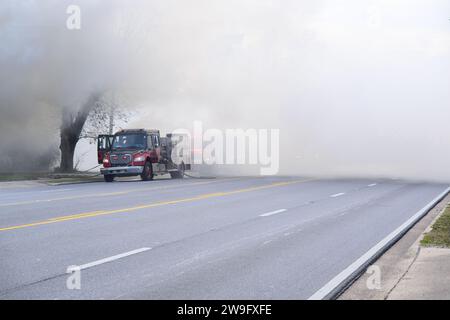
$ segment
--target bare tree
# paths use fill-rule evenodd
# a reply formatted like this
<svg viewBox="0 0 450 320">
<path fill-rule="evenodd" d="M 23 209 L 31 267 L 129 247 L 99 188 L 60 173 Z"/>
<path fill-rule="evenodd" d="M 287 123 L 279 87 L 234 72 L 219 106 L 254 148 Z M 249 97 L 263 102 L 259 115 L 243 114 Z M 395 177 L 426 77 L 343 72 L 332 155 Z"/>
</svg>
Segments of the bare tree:
<svg viewBox="0 0 450 320">
<path fill-rule="evenodd" d="M 93 92 L 79 110 L 75 112 L 69 108 L 64 108 L 62 115 L 62 122 L 60 130 L 60 136 L 61 140 L 60 147 L 61 153 L 60 172 L 70 172 L 74 170 L 74 154 L 76 146 L 79 140 L 83 138 L 89 139 L 91 143 L 95 142 L 98 135 L 101 134 L 112 133 L 114 129 L 114 119 L 120 119 L 121 123 L 127 122 L 130 112 L 123 109 L 118 102 L 114 95 L 98 92 Z"/>
<path fill-rule="evenodd" d="M 118 98 L 114 93 L 105 93 L 97 102 L 89 114 L 81 134 L 80 138 L 89 139 L 90 143 L 94 143 L 99 134 L 113 134 L 118 125 L 127 123 L 132 113 L 127 106 L 126 101 L 122 98 Z"/>
</svg>

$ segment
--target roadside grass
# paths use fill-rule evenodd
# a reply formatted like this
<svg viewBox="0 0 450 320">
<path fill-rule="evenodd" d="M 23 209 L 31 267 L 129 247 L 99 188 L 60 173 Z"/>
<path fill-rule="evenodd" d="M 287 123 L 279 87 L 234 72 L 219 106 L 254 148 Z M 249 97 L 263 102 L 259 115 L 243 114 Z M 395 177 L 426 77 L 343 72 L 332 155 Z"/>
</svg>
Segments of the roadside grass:
<svg viewBox="0 0 450 320">
<path fill-rule="evenodd" d="M 421 246 L 432 247 L 450 247 L 450 205 L 447 205 L 446 209 L 436 221 L 432 227 L 432 230 L 424 235 L 423 239 L 421 241 Z"/>
<path fill-rule="evenodd" d="M 46 177 L 49 173 L 36 172 L 34 173 L 0 173 L 0 181 L 12 181 L 31 180 L 36 180 L 42 177 Z"/>
<path fill-rule="evenodd" d="M 102 181 L 103 177 L 95 173 L 89 174 L 78 172 L 71 173 L 65 174 L 60 173 L 38 172 L 29 172 L 27 173 L 0 173 L 0 182 L 33 180 L 45 183 L 52 185 L 63 184 L 77 183 Z"/>
</svg>

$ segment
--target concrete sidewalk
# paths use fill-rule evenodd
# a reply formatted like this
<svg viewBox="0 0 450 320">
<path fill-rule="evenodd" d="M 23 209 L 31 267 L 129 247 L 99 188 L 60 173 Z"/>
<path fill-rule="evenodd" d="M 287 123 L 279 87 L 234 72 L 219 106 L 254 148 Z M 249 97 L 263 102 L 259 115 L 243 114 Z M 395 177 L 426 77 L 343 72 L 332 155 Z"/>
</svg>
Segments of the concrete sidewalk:
<svg viewBox="0 0 450 320">
<path fill-rule="evenodd" d="M 425 248 L 421 247 L 419 251 L 416 259 L 404 276 L 400 280 L 396 286 L 392 290 L 386 298 L 394 300 L 400 299 L 415 300 L 415 299 L 438 300 L 450 300 L 450 249 L 446 248 Z"/>
<path fill-rule="evenodd" d="M 374 268 L 367 268 L 372 272 L 364 274 L 351 285 L 338 299 L 343 300 L 404 300 L 430 299 L 445 300 L 450 299 L 450 248 L 441 248 L 421 247 L 420 241 L 425 233 L 431 230 L 432 226 L 450 201 L 450 194 L 434 208 L 401 239 L 375 262 L 373 264 Z M 375 276 L 374 269 L 379 270 L 379 274 Z M 374 285 L 375 281 L 379 280 L 379 285 Z"/>
</svg>

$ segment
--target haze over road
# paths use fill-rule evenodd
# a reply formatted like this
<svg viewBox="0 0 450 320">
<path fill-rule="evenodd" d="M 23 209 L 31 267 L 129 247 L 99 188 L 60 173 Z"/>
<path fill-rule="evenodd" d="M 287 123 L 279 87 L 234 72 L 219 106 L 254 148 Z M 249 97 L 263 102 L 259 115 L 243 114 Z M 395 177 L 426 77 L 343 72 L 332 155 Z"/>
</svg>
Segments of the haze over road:
<svg viewBox="0 0 450 320">
<path fill-rule="evenodd" d="M 98 298 L 115 299 L 303 299 L 309 297 L 446 189 L 447 184 L 414 183 L 397 180 L 318 180 L 295 177 L 247 177 L 204 180 L 188 179 L 180 180 L 160 179 L 148 182 L 124 180 L 113 183 L 97 183 L 51 187 L 37 184 L 24 188 L 0 188 L 0 299 L 18 298 L 33 299 L 73 298 L 90 299 Z M 69 290 L 66 286 L 68 266 L 81 265 L 81 290 Z"/>
</svg>

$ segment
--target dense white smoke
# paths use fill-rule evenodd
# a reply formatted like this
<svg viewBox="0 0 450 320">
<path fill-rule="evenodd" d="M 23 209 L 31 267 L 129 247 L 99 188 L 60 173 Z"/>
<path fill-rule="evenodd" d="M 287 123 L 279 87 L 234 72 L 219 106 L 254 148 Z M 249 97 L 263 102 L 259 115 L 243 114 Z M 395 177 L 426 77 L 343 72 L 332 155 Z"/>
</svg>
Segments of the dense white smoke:
<svg viewBox="0 0 450 320">
<path fill-rule="evenodd" d="M 128 126 L 161 128 L 165 131 L 177 128 L 189 128 L 194 120 L 202 120 L 207 127 L 228 128 L 279 128 L 281 136 L 280 174 L 401 177 L 415 179 L 450 180 L 450 129 L 447 123 L 450 116 L 450 39 L 449 2 L 444 0 L 344 1 L 264 1 L 258 0 L 236 1 L 198 0 L 118 1 L 3 0 L 0 5 L 0 146 L 10 158 L 17 146 L 33 151 L 58 145 L 57 132 L 60 111 L 63 106 L 77 107 L 92 90 L 106 90 L 121 93 L 138 111 L 138 117 Z M 81 30 L 68 30 L 66 9 L 72 3 L 81 8 Z"/>
</svg>

